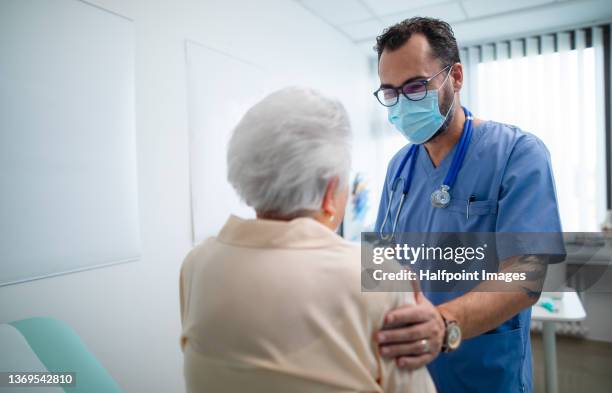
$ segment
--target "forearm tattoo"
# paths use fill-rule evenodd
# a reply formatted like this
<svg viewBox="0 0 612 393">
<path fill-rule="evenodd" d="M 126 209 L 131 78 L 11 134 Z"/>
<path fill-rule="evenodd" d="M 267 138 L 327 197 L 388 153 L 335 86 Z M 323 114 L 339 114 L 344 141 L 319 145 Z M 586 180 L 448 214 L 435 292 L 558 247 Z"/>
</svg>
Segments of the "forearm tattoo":
<svg viewBox="0 0 612 393">
<path fill-rule="evenodd" d="M 530 298 L 538 298 L 542 291 L 547 269 L 547 257 L 539 255 L 525 255 L 523 256 L 511 258 L 501 264 L 501 271 L 506 272 L 510 272 L 525 273 L 526 279 L 523 286 L 521 286 L 521 290 L 525 292 Z"/>
</svg>

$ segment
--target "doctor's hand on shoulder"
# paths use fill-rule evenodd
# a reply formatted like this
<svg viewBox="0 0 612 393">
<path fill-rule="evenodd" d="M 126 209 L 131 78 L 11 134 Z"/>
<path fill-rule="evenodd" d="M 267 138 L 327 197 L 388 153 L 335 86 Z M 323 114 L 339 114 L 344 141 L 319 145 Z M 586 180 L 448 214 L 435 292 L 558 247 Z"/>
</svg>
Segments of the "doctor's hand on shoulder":
<svg viewBox="0 0 612 393">
<path fill-rule="evenodd" d="M 382 356 L 389 358 L 396 358 L 397 365 L 401 368 L 411 370 L 425 366 L 436 358 L 444 346 L 446 351 L 448 344 L 448 334 L 447 323 L 437 308 L 421 293 L 418 289 L 415 293 L 415 304 L 406 305 L 392 310 L 386 314 L 383 327 L 375 336 Z M 451 349 L 455 349 L 456 342 Z"/>
</svg>

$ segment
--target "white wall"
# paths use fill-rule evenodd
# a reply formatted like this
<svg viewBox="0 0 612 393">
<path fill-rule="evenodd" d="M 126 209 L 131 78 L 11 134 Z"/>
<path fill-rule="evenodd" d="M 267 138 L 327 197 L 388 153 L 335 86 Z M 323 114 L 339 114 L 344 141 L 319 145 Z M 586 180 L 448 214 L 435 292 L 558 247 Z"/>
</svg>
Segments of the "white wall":
<svg viewBox="0 0 612 393">
<path fill-rule="evenodd" d="M 368 168 L 367 117 L 367 101 L 373 88 L 368 84 L 366 59 L 356 46 L 295 3 L 287 0 L 233 1 L 207 1 L 93 0 L 89 3 L 134 19 L 136 47 L 136 118 L 141 225 L 143 256 L 139 262 L 72 274 L 0 288 L 0 322 L 36 316 L 51 316 L 65 321 L 72 326 L 126 392 L 183 392 L 182 357 L 178 343 L 180 328 L 178 301 L 178 274 L 182 259 L 191 247 L 190 207 L 188 161 L 188 134 L 184 40 L 190 39 L 245 59 L 268 69 L 294 84 L 314 86 L 340 98 L 348 107 L 356 133 L 362 137 L 356 147 L 356 168 Z"/>
</svg>

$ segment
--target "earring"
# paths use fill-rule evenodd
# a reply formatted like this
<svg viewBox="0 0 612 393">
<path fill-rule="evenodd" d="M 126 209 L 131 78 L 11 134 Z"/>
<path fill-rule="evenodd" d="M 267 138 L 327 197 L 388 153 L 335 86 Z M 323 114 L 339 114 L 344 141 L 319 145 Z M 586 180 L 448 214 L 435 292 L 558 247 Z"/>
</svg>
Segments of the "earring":
<svg viewBox="0 0 612 393">
<path fill-rule="evenodd" d="M 332 222 L 334 221 L 335 217 L 334 215 L 330 215 L 329 217 L 329 221 Z"/>
</svg>

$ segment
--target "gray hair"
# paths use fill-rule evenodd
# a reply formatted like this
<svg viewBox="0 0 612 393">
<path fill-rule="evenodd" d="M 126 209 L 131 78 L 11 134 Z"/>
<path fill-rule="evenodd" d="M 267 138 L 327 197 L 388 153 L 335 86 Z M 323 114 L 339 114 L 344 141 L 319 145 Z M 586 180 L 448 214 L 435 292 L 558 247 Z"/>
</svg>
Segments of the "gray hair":
<svg viewBox="0 0 612 393">
<path fill-rule="evenodd" d="M 326 97 L 313 89 L 289 87 L 270 94 L 248 110 L 234 130 L 229 143 L 227 157 L 229 181 L 243 201 L 257 211 L 287 217 L 299 215 L 306 211 L 319 211 L 328 182 L 338 176 L 340 188 L 346 186 L 351 163 L 351 130 L 347 113 L 341 102 Z"/>
</svg>

